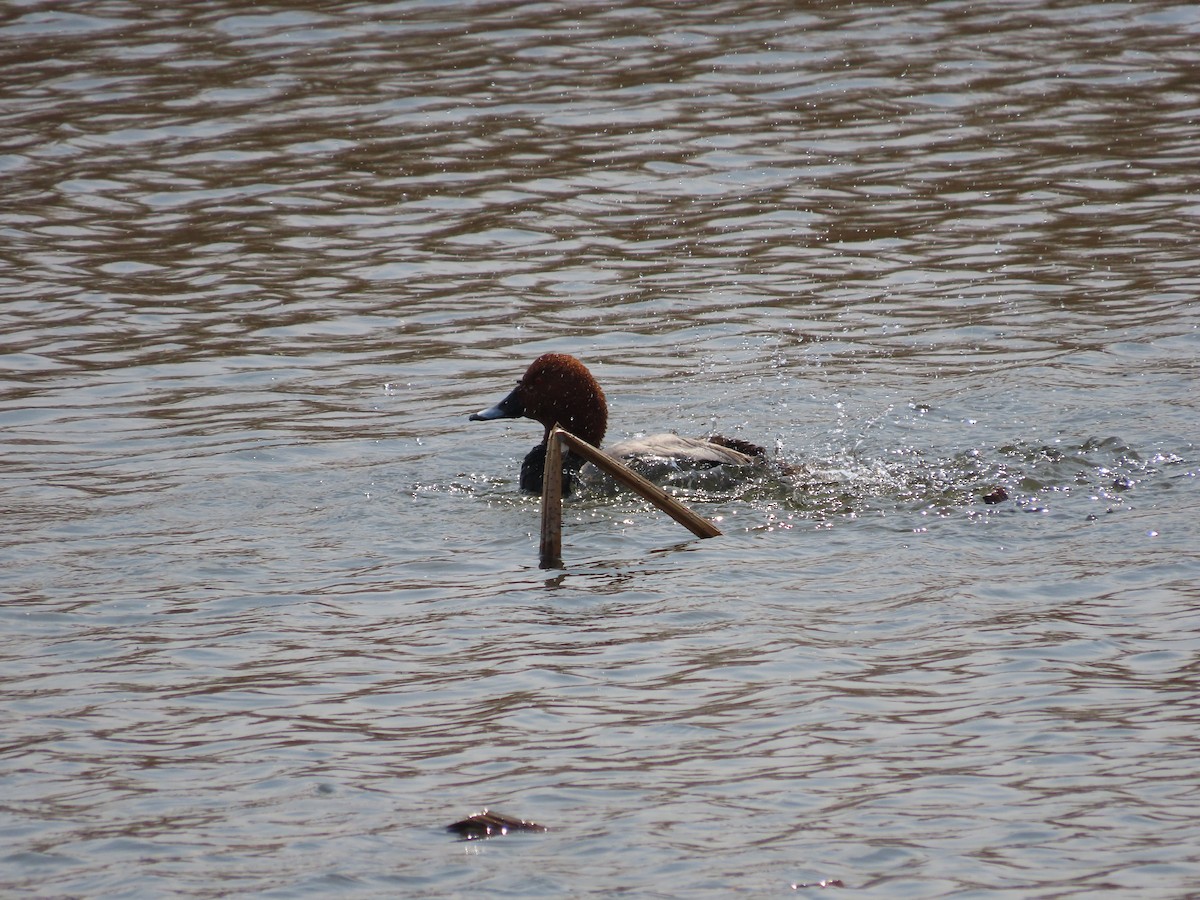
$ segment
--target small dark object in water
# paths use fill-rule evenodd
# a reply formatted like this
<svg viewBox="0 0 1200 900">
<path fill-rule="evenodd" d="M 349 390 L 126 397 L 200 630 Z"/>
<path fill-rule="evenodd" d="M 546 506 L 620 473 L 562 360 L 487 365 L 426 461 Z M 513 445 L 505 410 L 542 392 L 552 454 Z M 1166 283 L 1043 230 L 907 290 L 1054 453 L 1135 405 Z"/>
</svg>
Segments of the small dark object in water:
<svg viewBox="0 0 1200 900">
<path fill-rule="evenodd" d="M 1008 495 L 1003 487 L 996 487 L 991 493 L 985 494 L 982 498 L 985 504 L 998 504 L 1008 499 Z"/>
<path fill-rule="evenodd" d="M 480 812 L 447 826 L 447 830 L 457 834 L 465 840 L 477 840 L 519 831 L 530 832 L 547 832 L 547 828 L 538 824 L 491 811 L 486 808 Z"/>
</svg>

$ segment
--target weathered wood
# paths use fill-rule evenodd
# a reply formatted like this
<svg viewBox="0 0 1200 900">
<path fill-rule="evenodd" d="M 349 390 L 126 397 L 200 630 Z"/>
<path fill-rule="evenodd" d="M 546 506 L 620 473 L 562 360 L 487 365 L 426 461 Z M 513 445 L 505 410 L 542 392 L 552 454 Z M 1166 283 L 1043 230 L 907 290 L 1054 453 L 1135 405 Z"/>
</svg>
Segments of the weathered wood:
<svg viewBox="0 0 1200 900">
<path fill-rule="evenodd" d="M 561 444 L 554 432 L 559 429 L 553 429 L 547 442 L 544 466 L 542 492 L 539 567 L 543 569 L 563 568 L 561 555 L 562 505 L 562 457 Z"/>
<path fill-rule="evenodd" d="M 702 539 L 719 536 L 723 533 L 711 522 L 695 513 L 661 489 L 617 460 L 585 441 L 555 425 L 551 431 L 547 449 L 545 480 L 543 486 L 543 541 L 545 537 L 546 513 L 545 501 L 551 481 L 555 482 L 555 508 L 561 510 L 561 463 L 557 462 L 552 466 L 550 461 L 551 447 L 558 451 L 558 437 L 566 442 L 571 450 L 604 471 L 620 483 L 650 502 Z M 560 511 L 558 553 L 561 554 L 561 515 Z M 546 553 L 543 548 L 543 562 Z M 549 477 L 553 471 L 555 478 Z"/>
</svg>

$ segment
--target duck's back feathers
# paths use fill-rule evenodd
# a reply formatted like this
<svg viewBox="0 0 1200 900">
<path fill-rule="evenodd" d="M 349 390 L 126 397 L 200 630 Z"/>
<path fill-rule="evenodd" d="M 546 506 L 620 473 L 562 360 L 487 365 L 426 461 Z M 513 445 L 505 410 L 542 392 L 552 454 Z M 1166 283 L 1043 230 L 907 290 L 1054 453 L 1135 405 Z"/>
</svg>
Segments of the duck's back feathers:
<svg viewBox="0 0 1200 900">
<path fill-rule="evenodd" d="M 745 449 L 754 448 L 760 452 L 753 455 L 734 446 L 724 440 L 690 438 L 671 433 L 664 433 L 651 436 L 623 441 L 608 447 L 605 452 L 616 458 L 625 460 L 654 459 L 673 461 L 679 466 L 707 467 L 717 465 L 753 465 L 757 456 L 763 456 L 761 449 L 745 442 L 739 442 Z"/>
<path fill-rule="evenodd" d="M 626 440 L 605 449 L 607 454 L 621 461 L 643 476 L 659 484 L 672 484 L 684 487 L 702 487 L 713 490 L 724 490 L 744 480 L 752 470 L 766 464 L 765 450 L 747 442 L 737 442 L 747 449 L 757 451 L 753 454 L 728 446 L 724 439 L 698 439 L 667 433 Z M 615 482 L 589 462 L 578 472 L 578 482 L 587 489 L 607 493 L 616 489 Z"/>
</svg>

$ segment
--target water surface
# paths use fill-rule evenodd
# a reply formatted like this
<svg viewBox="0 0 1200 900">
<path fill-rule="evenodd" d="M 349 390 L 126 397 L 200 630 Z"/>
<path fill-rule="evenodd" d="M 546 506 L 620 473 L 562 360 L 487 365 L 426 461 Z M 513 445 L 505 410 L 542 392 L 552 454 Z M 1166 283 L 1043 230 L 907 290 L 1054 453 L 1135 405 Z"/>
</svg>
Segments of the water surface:
<svg viewBox="0 0 1200 900">
<path fill-rule="evenodd" d="M 160 7 L 108 2 L 11 4 L 0 20 L 5 99 L 0 109 L 0 479 L 1 715 L 0 886 L 41 896 L 281 895 L 460 896 L 815 894 L 829 877 L 861 896 L 1183 897 L 1200 889 L 1200 835 L 1196 393 L 1200 13 L 1189 3 L 803 4 L 785 13 L 759 5 L 410 3 Z M 536 568 L 537 504 L 516 490 L 518 462 L 540 434 L 533 422 L 467 423 L 467 414 L 499 399 L 535 356 L 550 349 L 583 357 L 609 394 L 611 441 L 650 430 L 724 433 L 762 443 L 801 474 L 683 496 L 727 534 L 700 542 L 634 498 L 592 498 L 567 507 L 563 571 Z M 441 829 L 484 805 L 543 823 L 550 832 L 463 845 Z"/>
</svg>

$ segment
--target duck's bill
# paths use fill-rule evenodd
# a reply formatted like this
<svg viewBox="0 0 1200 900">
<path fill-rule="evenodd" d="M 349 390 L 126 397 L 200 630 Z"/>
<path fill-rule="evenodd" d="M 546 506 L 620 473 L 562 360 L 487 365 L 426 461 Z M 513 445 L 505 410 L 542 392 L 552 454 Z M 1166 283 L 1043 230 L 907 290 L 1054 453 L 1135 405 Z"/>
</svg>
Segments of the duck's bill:
<svg viewBox="0 0 1200 900">
<path fill-rule="evenodd" d="M 515 389 L 501 402 L 491 407 L 469 415 L 469 421 L 478 421 L 508 418 L 518 418 L 524 416 L 524 406 L 519 394 L 519 389 Z"/>
</svg>

